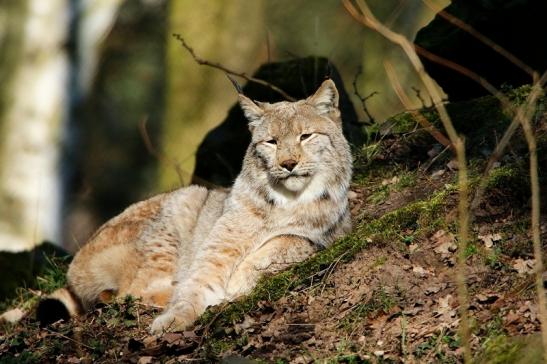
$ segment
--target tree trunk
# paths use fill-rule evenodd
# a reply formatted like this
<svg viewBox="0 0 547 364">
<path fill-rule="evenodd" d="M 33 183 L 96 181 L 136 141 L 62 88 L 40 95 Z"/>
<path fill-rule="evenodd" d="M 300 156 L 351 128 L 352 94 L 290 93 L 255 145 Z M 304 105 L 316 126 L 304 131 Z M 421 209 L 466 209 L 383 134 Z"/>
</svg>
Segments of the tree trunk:
<svg viewBox="0 0 547 364">
<path fill-rule="evenodd" d="M 251 73 L 261 63 L 267 58 L 266 34 L 263 30 L 263 4 L 262 0 L 252 1 L 241 0 L 221 2 L 214 2 L 183 0 L 171 0 L 169 6 L 169 22 L 167 36 L 167 75 L 166 114 L 163 132 L 163 149 L 167 157 L 174 162 L 163 164 L 160 170 L 160 189 L 171 188 L 190 181 L 194 166 L 197 147 L 207 132 L 223 120 L 229 108 L 237 99 L 235 91 L 222 71 L 198 65 L 181 45 L 170 34 L 177 33 L 182 35 L 200 57 L 213 61 L 217 61 L 230 68 Z M 176 163 L 182 172 L 180 177 L 174 168 Z M 261 57 L 256 56 L 262 51 Z"/>
<path fill-rule="evenodd" d="M 0 125 L 2 129 L 2 143 L 0 147 L 0 251 L 20 251 L 28 249 L 45 239 L 56 241 L 59 235 L 60 189 L 58 168 L 62 126 L 66 111 L 68 63 L 65 47 L 68 27 L 68 10 L 69 0 L 22 0 L 4 2 L 0 8 L 0 40 L 2 93 L 0 97 Z"/>
</svg>

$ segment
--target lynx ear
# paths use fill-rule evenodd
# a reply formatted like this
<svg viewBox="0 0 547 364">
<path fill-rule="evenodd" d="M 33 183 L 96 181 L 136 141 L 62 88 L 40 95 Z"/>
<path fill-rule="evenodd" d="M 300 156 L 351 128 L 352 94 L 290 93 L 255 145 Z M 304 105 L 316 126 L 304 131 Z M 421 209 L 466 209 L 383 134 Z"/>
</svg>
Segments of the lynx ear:
<svg viewBox="0 0 547 364">
<path fill-rule="evenodd" d="M 334 113 L 338 111 L 339 95 L 336 87 L 334 83 L 331 79 L 326 79 L 321 85 L 314 95 L 310 96 L 307 100 L 307 103 L 315 107 L 317 111 L 320 115 Z"/>
<path fill-rule="evenodd" d="M 240 93 L 239 96 L 239 102 L 245 116 L 248 119 L 250 128 L 259 124 L 264 113 L 264 110 L 247 97 Z"/>
</svg>

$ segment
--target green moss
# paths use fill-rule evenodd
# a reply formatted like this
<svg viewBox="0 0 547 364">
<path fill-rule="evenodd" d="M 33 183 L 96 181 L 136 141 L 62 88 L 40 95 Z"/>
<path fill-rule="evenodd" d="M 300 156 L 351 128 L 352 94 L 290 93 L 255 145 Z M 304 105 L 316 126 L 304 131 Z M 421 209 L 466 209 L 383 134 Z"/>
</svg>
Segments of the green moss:
<svg viewBox="0 0 547 364">
<path fill-rule="evenodd" d="M 328 268 L 335 262 L 344 262 L 350 260 L 365 247 L 372 243 L 385 243 L 397 240 L 401 230 L 412 226 L 417 231 L 416 235 L 429 233 L 433 229 L 440 224 L 439 212 L 452 188 L 448 188 L 437 193 L 429 200 L 415 202 L 372 221 L 364 222 L 357 226 L 352 233 L 304 262 L 274 276 L 263 278 L 249 295 L 235 302 L 226 305 L 209 308 L 199 319 L 200 324 L 209 327 L 209 332 L 213 333 L 207 341 L 207 352 L 211 355 L 217 355 L 235 345 L 234 339 L 225 335 L 225 328 L 232 326 L 234 322 L 242 320 L 245 314 L 254 310 L 259 302 L 264 300 L 275 301 L 287 294 L 291 290 L 303 284 L 309 285 L 314 283 L 317 278 L 319 272 Z M 382 299 L 381 295 L 375 298 L 380 300 L 382 307 L 387 307 L 391 301 Z"/>
<path fill-rule="evenodd" d="M 490 174 L 486 182 L 486 191 L 500 190 L 501 189 L 510 192 L 512 196 L 517 196 L 521 198 L 527 198 L 530 193 L 528 170 L 524 163 L 512 164 L 493 169 Z"/>
<path fill-rule="evenodd" d="M 482 353 L 475 358 L 475 363 L 488 364 L 503 364 L 507 363 L 526 364 L 544 363 L 542 356 L 542 348 L 540 334 L 526 336 L 516 337 L 511 338 L 504 335 L 499 335 L 491 337 L 484 342 Z"/>
<path fill-rule="evenodd" d="M 356 323 L 360 323 L 372 314 L 380 312 L 386 313 L 399 302 L 400 298 L 389 293 L 382 287 L 372 293 L 371 298 L 366 302 L 356 305 L 342 320 L 339 325 L 340 327 L 345 329 L 348 332 L 352 332 Z"/>
<path fill-rule="evenodd" d="M 391 177 L 397 177 L 396 181 L 392 183 L 388 181 L 388 183 L 377 184 L 377 187 L 371 191 L 370 195 L 368 196 L 367 201 L 376 204 L 383 202 L 388 199 L 392 191 L 400 191 L 406 188 L 411 187 L 415 185 L 417 180 L 416 172 L 413 172 L 406 169 L 401 169 L 397 167 L 384 170 L 390 173 L 383 173 L 388 179 Z"/>
<path fill-rule="evenodd" d="M 495 168 L 490 171 L 490 175 L 483 180 L 480 179 L 479 173 L 475 173 L 471 179 L 471 186 L 473 189 L 481 187 L 484 188 L 484 193 L 480 204 L 482 204 L 488 201 L 487 208 L 491 208 L 503 211 L 500 207 L 510 204 L 517 210 L 524 208 L 528 205 L 531 196 L 529 172 L 527 159 L 516 159 L 502 166 Z M 509 231 L 516 232 L 515 227 L 508 227 Z"/>
<path fill-rule="evenodd" d="M 486 96 L 472 100 L 452 103 L 445 105 L 457 133 L 464 135 L 468 157 L 484 157 L 490 155 L 499 140 L 509 125 L 512 119 L 511 115 L 504 111 L 498 99 L 493 96 Z M 406 134 L 398 142 L 411 152 L 416 148 L 418 153 L 426 154 L 420 148 L 431 148 L 435 141 L 417 122 L 413 115 L 409 112 L 404 112 L 388 119 L 380 126 L 376 128 L 383 139 L 385 135 L 398 134 Z M 507 96 L 515 107 L 521 105 L 529 94 L 531 86 L 523 86 L 518 88 L 505 90 Z M 438 129 L 446 135 L 444 128 L 436 110 L 432 108 L 420 109 L 421 114 Z M 538 101 L 533 119 L 537 121 L 544 112 L 547 106 L 546 98 L 542 97 Z M 513 137 L 512 147 L 518 146 L 518 149 L 526 150 L 526 144 L 520 132 Z M 374 155 L 382 154 L 381 147 L 374 147 Z M 386 147 L 390 148 L 391 144 L 386 143 Z"/>
<path fill-rule="evenodd" d="M 385 123 L 382 126 L 383 131 L 391 133 L 396 134 L 408 133 L 414 129 L 419 125 L 411 113 L 407 112 L 403 112 L 387 119 Z"/>
</svg>

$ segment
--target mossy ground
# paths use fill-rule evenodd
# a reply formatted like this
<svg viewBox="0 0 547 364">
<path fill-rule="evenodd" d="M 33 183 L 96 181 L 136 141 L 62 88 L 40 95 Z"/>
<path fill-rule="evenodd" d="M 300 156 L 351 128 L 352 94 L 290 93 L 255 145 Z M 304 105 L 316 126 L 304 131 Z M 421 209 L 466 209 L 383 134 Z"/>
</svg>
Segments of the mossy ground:
<svg viewBox="0 0 547 364">
<path fill-rule="evenodd" d="M 418 128 L 406 114 L 392 120 L 404 120 L 394 132 L 386 132 L 377 138 L 374 153 L 368 146 L 355 153 L 355 174 L 350 202 L 354 223 L 353 233 L 308 260 L 272 277 L 265 277 L 250 295 L 236 302 L 210 308 L 199 320 L 192 331 L 153 337 L 148 335 L 147 328 L 157 311 L 130 299 L 104 306 L 76 320 L 66 323 L 60 322 L 46 329 L 37 327 L 30 314 L 16 327 L 6 326 L 0 337 L 0 362 L 157 362 L 212 361 L 241 362 L 243 357 L 263 362 L 296 362 L 361 363 L 422 362 L 459 363 L 462 359 L 458 332 L 457 297 L 454 279 L 457 248 L 457 172 L 448 167 L 449 153 L 431 156 L 427 152 L 438 147 L 430 136 Z M 529 192 L 526 148 L 521 136 L 517 135 L 509 152 L 487 179 L 484 199 L 477 209 L 466 254 L 473 350 L 477 363 L 533 362 L 539 358 L 538 339 L 539 323 L 529 259 L 533 259 L 529 227 Z M 469 151 L 472 186 L 476 186 L 487 152 L 493 148 L 495 136 L 489 129 L 493 124 L 502 131 L 505 121 L 497 126 L 501 111 L 491 99 L 485 98 L 451 108 L 457 126 L 461 116 L 462 131 L 473 116 L 489 124 L 467 138 L 474 141 Z M 33 290 L 21 290 L 20 300 L 14 301 L 27 310 L 41 293 L 51 290 L 63 282 L 60 266 L 45 272 L 44 283 Z M 537 117 L 539 149 L 547 147 L 545 120 Z M 546 242 L 547 222 L 543 219 L 542 241 Z M 435 116 L 432 112 L 428 116 L 435 123 Z"/>
</svg>

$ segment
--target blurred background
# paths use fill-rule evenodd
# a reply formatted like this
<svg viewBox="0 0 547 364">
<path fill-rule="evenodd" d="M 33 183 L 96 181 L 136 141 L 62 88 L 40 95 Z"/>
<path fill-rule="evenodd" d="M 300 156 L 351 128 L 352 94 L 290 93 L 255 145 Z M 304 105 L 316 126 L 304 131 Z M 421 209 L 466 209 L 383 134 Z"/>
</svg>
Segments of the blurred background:
<svg viewBox="0 0 547 364">
<path fill-rule="evenodd" d="M 362 125 L 381 121 L 403 110 L 384 73 L 383 60 L 388 59 L 394 64 L 402 83 L 409 88 L 416 108 L 423 106 L 418 94 L 428 101 L 420 83 L 400 50 L 353 19 L 339 0 L 206 0 L 1 0 L 0 8 L 0 251 L 18 252 L 29 249 L 43 241 L 49 241 L 72 252 L 82 245 L 97 227 L 132 203 L 157 193 L 189 184 L 194 170 L 197 149 L 208 132 L 220 124 L 236 101 L 236 93 L 222 71 L 197 64 L 190 54 L 172 34 L 179 33 L 201 58 L 220 63 L 231 70 L 252 75 L 262 64 L 315 56 L 327 57 L 339 73 Z M 370 0 L 369 4 L 377 16 L 394 30 L 414 39 L 417 32 L 435 17 L 434 7 L 446 7 L 451 1 L 391 0 Z M 364 111 L 356 91 L 363 97 L 373 94 L 367 101 L 369 116 Z M 497 7 L 496 1 L 483 1 Z"/>
</svg>

